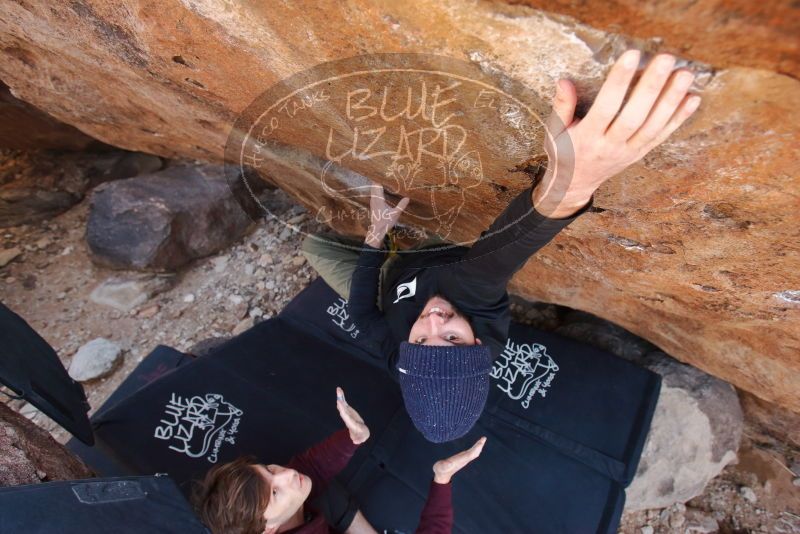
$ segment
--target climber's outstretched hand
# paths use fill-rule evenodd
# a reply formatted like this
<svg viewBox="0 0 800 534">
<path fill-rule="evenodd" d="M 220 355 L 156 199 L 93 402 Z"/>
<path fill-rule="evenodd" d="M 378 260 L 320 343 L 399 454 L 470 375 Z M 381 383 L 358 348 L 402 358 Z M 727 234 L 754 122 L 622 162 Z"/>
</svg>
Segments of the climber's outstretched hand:
<svg viewBox="0 0 800 534">
<path fill-rule="evenodd" d="M 640 51 L 628 49 L 614 64 L 586 116 L 582 120 L 574 117 L 577 98 L 575 87 L 568 79 L 558 80 L 552 113 L 548 119 L 545 149 L 549 158 L 548 169 L 533 195 L 533 204 L 538 211 L 552 218 L 564 218 L 573 214 L 586 204 L 601 184 L 640 159 L 677 129 L 697 108 L 701 98 L 688 92 L 695 76 L 687 69 L 674 69 L 675 57 L 668 54 L 658 54 L 648 64 L 624 106 L 623 101 L 640 62 Z"/>
<path fill-rule="evenodd" d="M 371 187 L 370 208 L 370 223 L 365 240 L 365 243 L 375 248 L 381 248 L 384 236 L 395 226 L 403 211 L 409 203 L 409 198 L 405 197 L 400 200 L 394 208 L 389 205 L 385 201 L 383 187 L 374 183 Z"/>
</svg>

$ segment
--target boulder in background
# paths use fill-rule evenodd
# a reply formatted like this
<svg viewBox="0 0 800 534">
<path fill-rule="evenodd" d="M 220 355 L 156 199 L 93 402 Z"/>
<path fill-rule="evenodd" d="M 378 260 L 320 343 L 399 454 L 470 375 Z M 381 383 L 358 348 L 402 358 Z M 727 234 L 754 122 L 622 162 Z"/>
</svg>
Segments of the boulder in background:
<svg viewBox="0 0 800 534">
<path fill-rule="evenodd" d="M 626 510 L 639 510 L 668 507 L 677 503 L 683 503 L 701 494 L 709 481 L 721 473 L 724 467 L 736 460 L 743 429 L 743 415 L 735 389 L 729 384 L 690 366 L 678 362 L 662 352 L 656 351 L 647 355 L 642 362 L 648 368 L 662 376 L 662 388 L 650 430 L 634 480 L 626 491 Z"/>
<path fill-rule="evenodd" d="M 242 237 L 251 227 L 252 220 L 236 200 L 225 178 L 222 167 L 213 165 L 178 165 L 159 172 L 104 184 L 93 191 L 86 235 L 93 261 L 110 268 L 155 271 L 175 271 L 195 259 L 210 255 L 227 247 Z"/>
</svg>

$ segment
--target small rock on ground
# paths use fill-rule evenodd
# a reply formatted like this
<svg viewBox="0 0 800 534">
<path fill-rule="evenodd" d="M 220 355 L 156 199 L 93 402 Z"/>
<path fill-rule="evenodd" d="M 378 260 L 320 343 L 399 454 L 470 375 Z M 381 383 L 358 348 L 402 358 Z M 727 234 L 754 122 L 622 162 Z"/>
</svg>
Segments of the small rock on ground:
<svg viewBox="0 0 800 534">
<path fill-rule="evenodd" d="M 122 348 L 112 341 L 102 338 L 97 338 L 81 346 L 72 359 L 69 369 L 69 374 L 75 381 L 84 382 L 98 379 L 110 374 L 121 360 L 122 356 Z"/>
<path fill-rule="evenodd" d="M 13 247 L 9 249 L 0 250 L 0 267 L 3 267 L 12 261 L 23 252 L 17 247 Z"/>
<path fill-rule="evenodd" d="M 715 518 L 705 513 L 691 509 L 687 514 L 686 530 L 687 534 L 708 534 L 716 532 L 719 530 L 719 524 Z"/>
<path fill-rule="evenodd" d="M 235 326 L 231 332 L 232 335 L 235 336 L 240 334 L 252 327 L 255 324 L 254 317 L 247 317 L 241 321 Z"/>
<path fill-rule="evenodd" d="M 173 277 L 169 275 L 162 275 L 158 276 L 150 275 L 133 274 L 126 276 L 117 276 L 106 279 L 91 292 L 90 298 L 93 302 L 111 307 L 120 311 L 127 312 L 144 303 L 157 294 L 169 289 L 173 283 Z"/>
<path fill-rule="evenodd" d="M 740 493 L 744 499 L 751 503 L 756 503 L 757 497 L 753 489 L 749 487 L 744 486 L 739 489 Z"/>
</svg>

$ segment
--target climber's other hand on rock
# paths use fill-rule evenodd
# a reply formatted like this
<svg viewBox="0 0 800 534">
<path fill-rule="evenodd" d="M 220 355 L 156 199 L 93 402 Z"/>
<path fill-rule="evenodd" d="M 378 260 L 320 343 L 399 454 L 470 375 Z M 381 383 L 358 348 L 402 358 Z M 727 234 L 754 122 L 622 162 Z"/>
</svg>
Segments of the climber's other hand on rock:
<svg viewBox="0 0 800 534">
<path fill-rule="evenodd" d="M 383 187 L 379 185 L 371 185 L 370 212 L 370 223 L 365 240 L 366 244 L 374 248 L 381 248 L 383 239 L 387 232 L 395 226 L 400 216 L 409 203 L 409 197 L 402 198 L 395 207 L 391 207 L 385 202 Z"/>
</svg>

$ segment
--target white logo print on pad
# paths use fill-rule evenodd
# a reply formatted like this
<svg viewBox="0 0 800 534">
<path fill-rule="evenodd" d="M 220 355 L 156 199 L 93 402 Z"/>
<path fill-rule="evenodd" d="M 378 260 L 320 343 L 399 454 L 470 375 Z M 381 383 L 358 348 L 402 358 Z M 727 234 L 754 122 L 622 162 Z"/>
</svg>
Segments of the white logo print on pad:
<svg viewBox="0 0 800 534">
<path fill-rule="evenodd" d="M 412 281 L 398 285 L 397 288 L 397 297 L 392 303 L 397 303 L 400 299 L 410 298 L 414 296 L 416 291 L 416 281 L 417 283 L 416 276 Z"/>
</svg>

